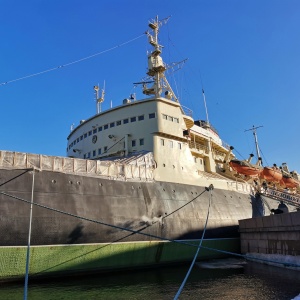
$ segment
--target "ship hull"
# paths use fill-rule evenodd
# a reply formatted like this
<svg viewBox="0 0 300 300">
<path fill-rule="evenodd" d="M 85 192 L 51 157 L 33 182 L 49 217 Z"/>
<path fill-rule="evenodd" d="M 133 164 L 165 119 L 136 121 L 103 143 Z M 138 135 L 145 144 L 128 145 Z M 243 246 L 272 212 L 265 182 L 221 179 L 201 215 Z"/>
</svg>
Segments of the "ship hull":
<svg viewBox="0 0 300 300">
<path fill-rule="evenodd" d="M 261 214 L 257 200 L 249 194 L 219 189 L 208 191 L 205 187 L 163 182 L 126 181 L 49 171 L 34 171 L 9 169 L 1 169 L 0 176 L 2 185 L 0 189 L 0 229 L 1 233 L 0 250 L 1 268 L 0 279 L 21 278 L 24 274 L 30 218 L 30 200 L 34 202 L 32 210 L 30 274 L 45 275 L 89 271 L 106 271 L 121 268 L 143 267 L 168 263 L 190 261 L 193 257 L 197 248 L 172 242 L 172 240 L 194 242 L 198 243 L 204 229 L 210 198 L 211 202 L 210 214 L 205 234 L 205 242 L 208 247 L 234 252 L 238 251 L 238 220 L 252 217 Z M 222 253 L 202 249 L 198 258 L 219 257 Z"/>
</svg>

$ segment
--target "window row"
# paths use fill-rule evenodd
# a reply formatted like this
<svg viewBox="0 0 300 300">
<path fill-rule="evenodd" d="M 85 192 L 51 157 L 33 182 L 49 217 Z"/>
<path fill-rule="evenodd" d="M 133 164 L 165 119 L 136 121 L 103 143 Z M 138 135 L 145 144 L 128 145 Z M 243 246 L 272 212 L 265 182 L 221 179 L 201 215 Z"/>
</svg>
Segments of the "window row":
<svg viewBox="0 0 300 300">
<path fill-rule="evenodd" d="M 113 122 L 104 125 L 89 131 L 90 132 L 85 133 L 73 141 L 69 146 L 69 150 L 75 145 L 81 141 L 89 136 L 93 136 L 92 135 L 107 129 L 110 128 L 124 124 L 132 123 L 138 121 L 142 121 L 145 119 L 145 115 L 138 115 L 140 116 L 136 116 L 128 118 L 127 118 Z M 153 119 L 156 117 L 156 113 L 149 113 L 148 116 L 149 119 Z"/>
<path fill-rule="evenodd" d="M 176 142 L 171 140 L 167 140 L 167 141 L 164 139 L 160 139 L 160 142 L 161 146 L 165 146 L 167 143 L 169 147 L 172 148 L 176 147 Z M 182 149 L 182 143 L 178 142 L 177 143 L 177 147 L 178 149 Z"/>
<path fill-rule="evenodd" d="M 108 149 L 108 148 L 106 145 L 104 148 L 103 146 L 103 151 L 102 153 L 102 148 L 98 148 L 96 151 L 96 149 L 91 152 L 85 153 L 84 155 L 84 159 L 90 159 L 88 158 L 99 156 L 106 153 Z M 144 138 L 142 138 L 138 140 L 139 145 L 142 146 L 144 145 Z M 138 146 L 137 145 L 137 140 L 132 140 L 131 143 L 132 147 Z M 125 148 L 125 145 L 124 146 Z"/>
<path fill-rule="evenodd" d="M 179 123 L 179 118 L 174 117 L 164 114 L 162 114 L 163 118 L 163 119 L 177 123 Z"/>
</svg>

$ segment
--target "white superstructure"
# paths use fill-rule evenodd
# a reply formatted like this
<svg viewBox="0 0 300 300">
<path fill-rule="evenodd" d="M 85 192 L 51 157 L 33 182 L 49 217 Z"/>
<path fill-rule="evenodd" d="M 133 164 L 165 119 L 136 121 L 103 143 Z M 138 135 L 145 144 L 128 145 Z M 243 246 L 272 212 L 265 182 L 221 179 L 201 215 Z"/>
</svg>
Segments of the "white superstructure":
<svg viewBox="0 0 300 300">
<path fill-rule="evenodd" d="M 153 47 L 153 51 L 148 56 L 148 74 L 152 80 L 143 83 L 143 93 L 150 98 L 138 100 L 134 98 L 123 100 L 123 105 L 118 106 L 102 112 L 98 110 L 96 115 L 87 120 L 81 121 L 79 126 L 74 129 L 68 137 L 67 153 L 68 157 L 98 160 L 126 157 L 142 151 L 147 152 L 152 152 L 157 166 L 154 171 L 154 180 L 192 184 L 202 185 L 201 179 L 204 173 L 220 173 L 223 167 L 224 160 L 229 149 L 222 141 L 215 130 L 206 121 L 193 121 L 191 110 L 183 109 L 164 75 L 166 68 L 161 56 L 162 47 L 158 43 L 158 29 L 162 22 L 156 20 L 148 24 L 154 34 L 147 33 L 150 43 Z M 99 89 L 97 86 L 96 93 Z"/>
</svg>

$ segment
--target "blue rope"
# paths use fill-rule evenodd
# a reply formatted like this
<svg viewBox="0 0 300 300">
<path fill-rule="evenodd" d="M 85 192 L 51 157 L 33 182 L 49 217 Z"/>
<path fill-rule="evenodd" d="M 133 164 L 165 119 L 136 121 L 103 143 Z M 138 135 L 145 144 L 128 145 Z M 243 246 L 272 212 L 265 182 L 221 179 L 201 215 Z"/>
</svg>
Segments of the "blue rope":
<svg viewBox="0 0 300 300">
<path fill-rule="evenodd" d="M 181 293 L 184 287 L 189 276 L 194 265 L 202 244 L 204 237 L 208 221 L 209 215 L 210 210 L 212 193 L 213 185 L 211 184 L 208 189 L 210 190 L 210 193 L 208 211 L 206 221 L 202 235 L 200 242 L 192 262 L 188 271 L 179 289 L 174 298 L 174 300 L 177 300 Z"/>
<path fill-rule="evenodd" d="M 27 300 L 28 292 L 28 279 L 29 273 L 30 255 L 31 237 L 32 224 L 32 220 L 33 202 L 34 190 L 35 174 L 35 170 L 33 170 L 32 181 L 31 201 L 30 206 L 29 225 L 28 240 L 27 250 L 26 259 L 25 275 L 24 292 L 23 299 L 26 300 Z"/>
</svg>

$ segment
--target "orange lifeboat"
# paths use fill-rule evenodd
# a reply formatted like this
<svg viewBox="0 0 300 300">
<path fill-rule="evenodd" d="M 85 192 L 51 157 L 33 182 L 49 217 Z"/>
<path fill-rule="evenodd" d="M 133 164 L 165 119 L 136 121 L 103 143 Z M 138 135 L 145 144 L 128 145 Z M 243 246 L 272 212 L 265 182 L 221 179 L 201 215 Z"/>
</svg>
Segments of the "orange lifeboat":
<svg viewBox="0 0 300 300">
<path fill-rule="evenodd" d="M 280 182 L 281 185 L 286 187 L 287 188 L 299 188 L 300 186 L 300 182 L 294 178 L 288 175 L 284 175 L 283 174 L 282 179 Z"/>
<path fill-rule="evenodd" d="M 282 180 L 283 176 L 281 170 L 275 166 L 271 167 L 264 167 L 264 168 L 261 174 L 261 178 L 265 179 L 267 181 L 276 182 L 280 182 Z"/>
<path fill-rule="evenodd" d="M 260 174 L 262 171 L 261 167 L 257 166 L 255 166 L 245 161 L 235 160 L 231 160 L 229 163 L 229 164 L 234 170 L 240 174 L 251 176 L 255 176 Z"/>
</svg>

